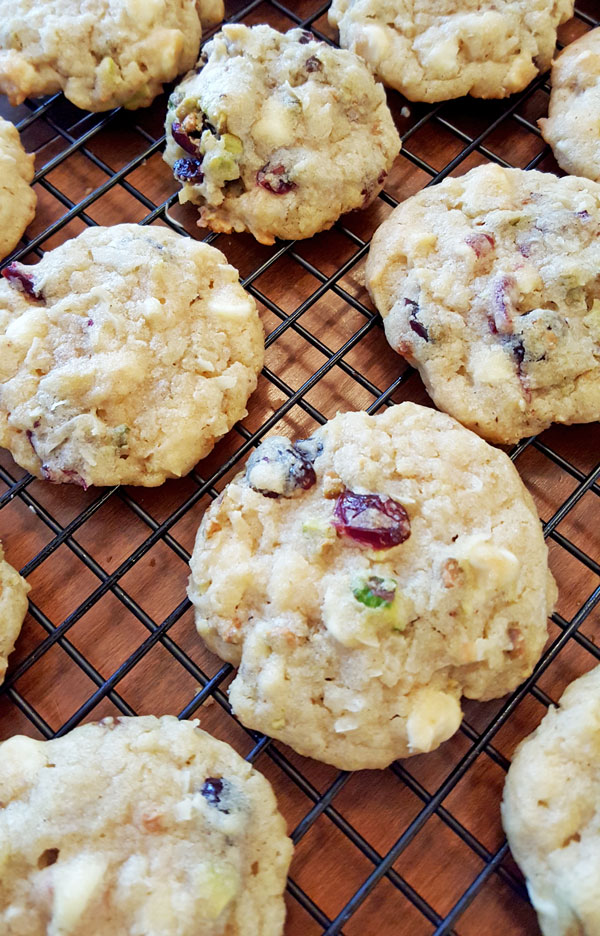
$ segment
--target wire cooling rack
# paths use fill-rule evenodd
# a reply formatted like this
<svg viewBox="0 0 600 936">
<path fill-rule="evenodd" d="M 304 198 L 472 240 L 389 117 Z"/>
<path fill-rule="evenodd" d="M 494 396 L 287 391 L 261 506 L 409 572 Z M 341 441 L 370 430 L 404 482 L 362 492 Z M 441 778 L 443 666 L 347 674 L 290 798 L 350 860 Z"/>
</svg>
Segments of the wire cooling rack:
<svg viewBox="0 0 600 936">
<path fill-rule="evenodd" d="M 203 726 L 229 741 L 272 780 L 297 848 L 287 893 L 289 936 L 320 934 L 524 934 L 538 931 L 522 879 L 503 840 L 498 811 L 504 775 L 516 742 L 530 732 L 567 683 L 598 662 L 600 575 L 598 426 L 556 428 L 519 444 L 511 453 L 540 510 L 561 595 L 551 623 L 548 646 L 533 675 L 510 698 L 487 704 L 466 703 L 462 730 L 437 752 L 393 764 L 387 771 L 350 774 L 298 757 L 284 746 L 242 728 L 231 715 L 225 692 L 232 670 L 205 651 L 195 633 L 185 590 L 189 555 L 202 512 L 266 432 L 306 435 L 340 409 L 378 409 L 403 399 L 428 402 L 418 376 L 389 349 L 365 289 L 361 271 L 371 234 L 396 203 L 424 186 L 485 161 L 557 171 L 534 121 L 547 111 L 548 75 L 538 77 L 526 91 L 502 102 L 458 101 L 429 106 L 408 104 L 392 91 L 388 97 L 403 139 L 403 149 L 379 199 L 367 211 L 344 218 L 333 230 L 308 241 L 261 247 L 248 236 L 208 235 L 240 270 L 244 286 L 257 299 L 267 334 L 267 362 L 246 417 L 188 477 L 154 489 L 81 489 L 43 484 L 22 471 L 5 452 L 0 455 L 0 530 L 9 558 L 32 583 L 30 611 L 0 695 L 0 737 L 19 732 L 50 738 L 106 714 L 173 713 L 201 718 Z M 27 148 L 36 151 L 38 212 L 26 242 L 9 259 L 31 260 L 89 225 L 131 221 L 165 224 L 200 237 L 192 208 L 179 208 L 171 173 L 161 160 L 165 95 L 148 110 L 91 115 L 77 110 L 58 95 L 3 112 L 17 123 Z M 330 43 L 335 37 L 325 18 L 328 3 L 231 0 L 227 18 L 248 23 L 267 22 L 281 30 L 300 24 Z M 566 43 L 599 22 L 600 4 L 584 1 L 559 36 Z"/>
</svg>

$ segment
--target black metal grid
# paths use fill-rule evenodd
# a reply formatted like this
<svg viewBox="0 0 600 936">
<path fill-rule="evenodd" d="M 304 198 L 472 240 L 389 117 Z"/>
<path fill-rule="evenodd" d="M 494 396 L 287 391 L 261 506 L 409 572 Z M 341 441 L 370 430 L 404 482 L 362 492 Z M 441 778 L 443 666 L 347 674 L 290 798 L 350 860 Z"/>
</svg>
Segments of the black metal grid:
<svg viewBox="0 0 600 936">
<path fill-rule="evenodd" d="M 382 388 L 347 362 L 348 355 L 373 329 L 380 329 L 380 319 L 340 282 L 364 257 L 369 244 L 341 222 L 334 231 L 347 241 L 350 257 L 329 276 L 304 257 L 295 243 L 278 243 L 263 262 L 242 280 L 247 290 L 281 321 L 267 337 L 267 348 L 291 329 L 324 357 L 322 365 L 295 390 L 279 375 L 266 367 L 263 375 L 286 399 L 254 433 L 240 424 L 232 431 L 239 436 L 235 451 L 206 478 L 195 471 L 190 477 L 194 489 L 159 523 L 126 488 L 103 489 L 69 523 L 60 522 L 29 489 L 34 478 L 0 467 L 0 479 L 7 487 L 0 497 L 0 511 L 17 497 L 32 510 L 51 538 L 20 571 L 27 577 L 64 544 L 97 580 L 97 587 L 60 623 L 52 622 L 32 599 L 29 613 L 48 635 L 11 670 L 0 690 L 46 739 L 66 733 L 90 714 L 102 699 L 109 699 L 122 714 L 136 714 L 119 690 L 121 681 L 159 643 L 201 687 L 180 712 L 180 717 L 191 717 L 211 697 L 231 716 L 223 685 L 232 669 L 225 664 L 209 677 L 168 633 L 190 606 L 185 598 L 160 621 L 155 621 L 119 582 L 160 541 L 186 564 L 190 555 L 170 531 L 206 495 L 217 496 L 217 485 L 275 425 L 296 407 L 321 424 L 326 418 L 306 397 L 336 367 L 373 398 L 367 410 L 372 413 L 391 403 L 397 391 L 416 378 L 409 368 Z M 521 877 L 506 862 L 507 844 L 490 851 L 444 803 L 482 754 L 506 771 L 509 761 L 494 744 L 495 737 L 528 694 L 546 706 L 552 701 L 537 682 L 565 647 L 574 643 L 591 655 L 590 664 L 600 660 L 600 652 L 592 640 L 578 629 L 600 602 L 600 555 L 595 558 L 556 529 L 587 492 L 600 496 L 600 464 L 585 472 L 538 437 L 522 441 L 510 454 L 517 463 L 526 450 L 534 450 L 572 481 L 572 491 L 544 524 L 545 535 L 591 573 L 595 584 L 570 619 L 553 614 L 558 633 L 529 679 L 501 706 L 481 731 L 465 720 L 461 728 L 467 749 L 436 789 L 427 789 L 411 771 L 411 761 L 395 763 L 388 769 L 397 781 L 398 797 L 408 790 L 422 805 L 391 847 L 382 855 L 344 816 L 335 802 L 351 775 L 341 771 L 324 791 L 318 789 L 272 740 L 248 731 L 253 743 L 247 759 L 253 763 L 269 757 L 310 805 L 291 835 L 297 844 L 322 815 L 338 829 L 373 867 L 360 886 L 331 919 L 291 877 L 287 889 L 327 936 L 339 934 L 384 877 L 413 905 L 436 936 L 460 931 L 461 916 L 493 876 L 507 885 L 515 902 L 528 900 Z M 7 258 L 6 263 L 36 253 L 41 256 L 44 244 L 74 218 L 95 225 L 87 210 L 117 185 L 145 209 L 142 225 L 159 220 L 186 234 L 169 213 L 176 194 L 157 204 L 128 178 L 145 161 L 162 148 L 163 138 L 136 124 L 135 130 L 144 140 L 144 149 L 116 172 L 87 145 L 118 118 L 118 110 L 100 115 L 83 114 L 66 105 L 59 93 L 39 104 L 30 102 L 17 125 L 21 131 L 33 124 L 45 126 L 47 144 L 59 150 L 36 173 L 35 182 L 64 206 L 64 214 Z M 404 134 L 401 157 L 424 171 L 433 185 L 461 166 L 473 153 L 506 166 L 511 164 L 489 146 L 490 137 L 511 118 L 523 131 L 540 136 L 536 126 L 524 113 L 524 107 L 537 91 L 548 94 L 548 75 L 538 77 L 526 91 L 490 108 L 491 119 L 477 134 L 468 133 L 455 118 L 452 103 L 418 108 L 418 117 Z M 433 815 L 437 817 L 480 860 L 481 868 L 459 898 L 442 914 L 393 866 Z M 69 639 L 69 630 L 109 591 L 146 629 L 149 635 L 106 679 Z M 16 684 L 57 643 L 97 688 L 65 723 L 54 731 Z M 119 499 L 148 530 L 144 540 L 110 573 L 78 542 L 76 534 L 111 499 Z M 325 293 L 332 293 L 360 314 L 363 324 L 334 352 L 302 323 L 302 317 Z M 257 280 L 287 256 L 320 284 L 293 312 L 287 313 L 255 284 Z M 268 22 L 272 15 L 313 30 L 321 39 L 332 41 L 322 30 L 328 2 L 321 5 L 261 0 L 245 3 L 238 0 L 229 19 L 240 21 L 252 15 Z M 76 152 L 105 179 L 75 203 L 47 177 Z M 437 170 L 411 148 L 411 141 L 425 125 L 450 134 L 458 147 L 457 155 Z M 575 14 L 587 26 L 599 25 L 600 12 L 596 4 L 590 3 Z M 537 167 L 549 153 L 543 146 L 525 168 Z M 364 934 L 379 932 L 376 914 L 371 915 Z M 398 203 L 385 191 L 380 197 L 390 207 Z M 399 933 L 411 932 L 399 923 Z"/>
</svg>

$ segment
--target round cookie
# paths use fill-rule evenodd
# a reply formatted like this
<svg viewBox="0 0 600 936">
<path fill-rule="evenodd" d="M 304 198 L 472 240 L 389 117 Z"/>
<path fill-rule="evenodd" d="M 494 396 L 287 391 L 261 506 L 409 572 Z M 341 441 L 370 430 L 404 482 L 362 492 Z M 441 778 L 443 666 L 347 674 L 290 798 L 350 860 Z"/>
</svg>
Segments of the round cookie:
<svg viewBox="0 0 600 936">
<path fill-rule="evenodd" d="M 163 83 L 171 81 L 192 66 L 197 57 L 201 35 L 201 24 L 195 0 L 85 0 L 0 0 L 0 90 L 7 95 L 12 105 L 20 104 L 27 96 L 35 97 L 63 90 L 67 98 L 80 108 L 92 111 L 102 111 L 121 105 L 131 109 L 146 106 L 161 92 Z"/>
<path fill-rule="evenodd" d="M 18 464 L 39 477 L 83 486 L 125 483 L 155 486 L 170 477 L 185 475 L 246 412 L 245 405 L 256 385 L 264 354 L 263 332 L 254 301 L 240 286 L 237 272 L 218 249 L 179 235 L 167 228 L 125 224 L 107 228 L 93 227 L 50 252 L 35 266 L 9 265 L 0 284 L 0 445 L 10 450 Z"/>
<path fill-rule="evenodd" d="M 469 94 L 481 98 L 503 98 L 526 87 L 537 74 L 550 66 L 555 47 L 557 26 L 573 16 L 573 0 L 424 0 L 333 0 L 329 13 L 329 23 L 339 28 L 340 44 L 363 57 L 378 78 L 413 101 L 437 102 Z"/>
<path fill-rule="evenodd" d="M 458 730 L 462 717 L 459 698 L 491 699 L 512 691 L 533 668 L 547 637 L 547 617 L 556 595 L 539 520 L 532 501 L 508 457 L 442 413 L 407 402 L 372 417 L 361 411 L 339 414 L 307 440 L 293 444 L 281 437 L 268 438 L 204 515 L 191 560 L 190 597 L 195 606 L 197 629 L 211 650 L 240 668 L 229 690 L 232 708 L 244 724 L 280 739 L 299 752 L 345 769 L 381 768 L 400 757 L 432 750 Z"/>
<path fill-rule="evenodd" d="M 544 936 L 596 936 L 600 928 L 600 666 L 571 683 L 563 694 L 558 708 L 551 707 L 538 728 L 518 746 L 506 779 L 502 809 L 503 823 L 513 855 L 527 879 L 527 887 Z"/>
<path fill-rule="evenodd" d="M 200 206 L 200 224 L 219 232 L 250 231 L 261 243 L 272 244 L 276 236 L 285 239 L 305 238 L 330 227 L 343 213 L 368 205 L 380 191 L 401 145 L 382 87 L 376 84 L 365 65 L 353 54 L 316 41 L 311 34 L 298 29 L 282 34 L 266 25 L 252 27 L 229 24 L 205 46 L 197 71 L 191 72 L 171 95 L 166 123 L 167 145 L 164 157 L 182 186 L 179 199 Z"/>
<path fill-rule="evenodd" d="M 366 269 L 366 286 L 383 317 L 388 343 L 416 366 L 437 406 L 489 440 L 508 444 L 547 428 L 552 422 L 583 423 L 600 419 L 600 185 L 587 180 L 496 166 L 489 164 L 421 192 L 399 205 L 374 235 Z"/>
<path fill-rule="evenodd" d="M 285 914 L 283 894 L 292 848 L 270 784 L 226 743 L 218 741 L 196 727 L 198 722 L 179 721 L 173 716 L 112 718 L 79 727 L 63 737 L 46 742 L 16 735 L 0 746 L 0 928 L 3 933 L 40 935 L 99 936 L 132 933 L 154 936 L 281 936 Z"/>
<path fill-rule="evenodd" d="M 551 146 L 556 160 L 564 171 L 600 182 L 600 124 L 598 118 L 600 111 L 600 27 L 587 33 L 564 49 L 552 66 L 552 87 L 549 104 L 549 117 L 538 121 L 543 137 Z"/>
<path fill-rule="evenodd" d="M 7 658 L 13 650 L 27 611 L 27 597 L 30 587 L 26 580 L 4 559 L 4 551 L 0 542 L 0 684 L 3 681 L 7 667 Z"/>
<path fill-rule="evenodd" d="M 34 156 L 26 153 L 21 143 L 18 131 L 12 123 L 0 117 L 0 260 L 7 256 L 16 246 L 35 214 L 37 198 L 30 184 L 34 176 Z"/>
</svg>

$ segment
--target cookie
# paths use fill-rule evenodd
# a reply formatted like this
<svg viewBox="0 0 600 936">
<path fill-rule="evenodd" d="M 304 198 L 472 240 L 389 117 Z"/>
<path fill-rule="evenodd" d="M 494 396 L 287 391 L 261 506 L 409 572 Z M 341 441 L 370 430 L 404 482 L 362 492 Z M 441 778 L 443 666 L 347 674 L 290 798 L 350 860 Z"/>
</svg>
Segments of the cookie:
<svg viewBox="0 0 600 936">
<path fill-rule="evenodd" d="M 508 457 L 445 415 L 408 402 L 371 417 L 362 411 L 339 414 L 307 440 L 292 443 L 283 437 L 268 438 L 204 515 L 191 560 L 189 595 L 194 604 L 197 630 L 212 651 L 240 668 L 230 688 L 231 705 L 243 724 L 284 741 L 300 753 L 346 769 L 383 768 L 396 758 L 433 750 L 457 730 L 462 718 L 460 698 L 491 699 L 513 690 L 532 669 L 546 640 L 548 614 L 556 596 L 536 508 Z"/>
<path fill-rule="evenodd" d="M 251 27 L 229 24 L 205 46 L 198 69 L 188 75 L 171 96 L 166 124 L 167 145 L 164 157 L 182 188 L 178 199 L 200 206 L 199 224 L 220 232 L 249 231 L 263 244 L 272 244 L 276 236 L 285 239 L 305 238 L 330 227 L 343 213 L 368 205 L 380 191 L 401 145 L 383 91 L 357 56 L 316 41 L 310 33 L 295 28 L 284 35 L 266 25 Z"/>
<path fill-rule="evenodd" d="M 46 254 L 36 266 L 9 264 L 0 283 L 0 445 L 10 450 L 16 462 L 36 476 L 55 482 L 71 482 L 82 486 L 126 483 L 152 486 L 187 473 L 246 412 L 246 402 L 256 385 L 264 354 L 263 332 L 254 301 L 240 286 L 237 272 L 218 249 L 179 235 L 167 228 L 125 224 L 107 228 L 93 227 Z"/>
<path fill-rule="evenodd" d="M 527 879 L 527 887 L 544 936 L 593 936 L 600 932 L 600 859 L 598 845 L 600 830 L 600 666 L 571 683 L 564 693 L 557 708 L 551 707 L 538 728 L 518 746 L 506 779 L 502 809 L 503 823 L 513 855 Z"/>
<path fill-rule="evenodd" d="M 600 125 L 597 118 L 600 108 L 600 27 L 587 33 L 567 47 L 558 57 L 552 67 L 552 87 L 549 104 L 549 117 L 538 121 L 544 139 L 550 144 L 558 164 L 567 172 L 600 182 Z"/>
<path fill-rule="evenodd" d="M 26 228 L 34 217 L 37 200 L 36 196 L 30 184 L 34 176 L 34 156 L 26 153 L 20 141 L 19 133 L 13 124 L 0 117 L 0 259 L 4 258 L 16 247 Z"/>
<path fill-rule="evenodd" d="M 378 78 L 413 101 L 436 102 L 467 95 L 482 98 L 503 98 L 525 88 L 536 75 L 550 66 L 556 43 L 557 26 L 573 16 L 573 0 L 424 0 L 333 0 L 329 13 L 329 22 L 339 29 L 340 44 L 363 57 Z"/>
<path fill-rule="evenodd" d="M 13 650 L 27 611 L 27 595 L 31 587 L 4 558 L 4 551 L 0 542 L 0 683 L 3 681 L 7 667 L 7 658 Z"/>
<path fill-rule="evenodd" d="M 118 933 L 161 936 L 281 936 L 285 913 L 282 896 L 292 849 L 270 784 L 229 746 L 197 728 L 198 722 L 178 721 L 174 716 L 133 718 L 109 718 L 77 728 L 63 737 L 45 742 L 15 735 L 0 746 L 0 931 L 21 936 L 47 933 L 53 936 L 113 936 Z"/>
<path fill-rule="evenodd" d="M 208 29 L 220 23 L 224 17 L 224 0 L 199 0 L 199 15 L 203 29 Z"/>
<path fill-rule="evenodd" d="M 366 267 L 366 285 L 383 318 L 388 343 L 416 366 L 437 406 L 492 442 L 511 443 L 547 428 L 552 422 L 583 423 L 600 419 L 600 185 L 587 180 L 496 166 L 489 164 L 420 192 L 398 206 L 375 233 Z"/>
<path fill-rule="evenodd" d="M 131 109 L 146 106 L 161 92 L 163 83 L 171 81 L 192 66 L 197 57 L 201 35 L 201 25 L 195 0 L 85 0 L 0 0 L 0 89 L 14 106 L 29 96 L 36 97 L 62 90 L 67 98 L 80 108 L 92 111 L 103 111 L 121 105 Z"/>
</svg>

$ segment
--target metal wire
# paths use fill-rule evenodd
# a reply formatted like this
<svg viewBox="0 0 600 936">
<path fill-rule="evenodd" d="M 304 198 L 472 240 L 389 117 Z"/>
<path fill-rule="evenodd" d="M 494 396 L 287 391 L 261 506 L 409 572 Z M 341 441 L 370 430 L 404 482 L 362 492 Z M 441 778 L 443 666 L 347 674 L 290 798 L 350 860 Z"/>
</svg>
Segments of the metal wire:
<svg viewBox="0 0 600 936">
<path fill-rule="evenodd" d="M 64 525 L 30 491 L 31 475 L 18 477 L 0 466 L 0 478 L 7 490 L 0 496 L 0 511 L 17 498 L 35 514 L 37 524 L 48 531 L 48 542 L 26 564 L 21 572 L 27 577 L 64 545 L 96 580 L 96 586 L 61 623 L 53 623 L 31 599 L 29 612 L 46 635 L 9 673 L 0 690 L 46 738 L 62 735 L 84 719 L 106 698 L 124 715 L 136 714 L 120 689 L 121 682 L 159 643 L 200 687 L 179 714 L 187 718 L 212 699 L 233 719 L 223 685 L 232 670 L 227 663 L 210 677 L 168 633 L 191 605 L 185 598 L 160 621 L 154 620 L 127 591 L 121 580 L 159 542 L 185 565 L 190 555 L 172 532 L 180 520 L 204 498 L 217 496 L 217 485 L 241 461 L 252 447 L 296 406 L 320 424 L 327 418 L 307 396 L 335 368 L 372 399 L 366 410 L 372 414 L 392 402 L 393 396 L 412 381 L 414 372 L 408 368 L 386 386 L 379 386 L 349 362 L 349 355 L 382 321 L 343 285 L 344 278 L 364 258 L 369 244 L 339 222 L 334 231 L 346 242 L 350 256 L 332 275 L 325 275 L 293 242 L 276 244 L 267 258 L 242 280 L 245 288 L 280 321 L 266 339 L 267 348 L 291 331 L 322 356 L 322 364 L 295 390 L 280 375 L 265 367 L 263 375 L 285 399 L 254 433 L 236 425 L 240 445 L 208 478 L 192 472 L 182 501 L 160 522 L 128 490 L 117 488 L 103 490 L 76 516 Z M 287 890 L 327 936 L 339 934 L 384 877 L 415 908 L 436 936 L 460 932 L 461 916 L 491 879 L 508 886 L 515 902 L 528 900 L 521 877 L 503 862 L 507 853 L 506 842 L 491 852 L 444 803 L 481 756 L 506 771 L 508 762 L 493 740 L 528 694 L 545 706 L 552 701 L 536 682 L 568 644 L 576 644 L 598 662 L 600 650 L 579 628 L 600 603 L 600 557 L 593 557 L 557 529 L 585 494 L 600 495 L 600 463 L 587 473 L 541 439 L 523 440 L 510 455 L 516 461 L 533 451 L 574 484 L 574 489 L 544 525 L 545 535 L 598 580 L 569 621 L 554 613 L 558 634 L 527 681 L 504 702 L 482 732 L 464 720 L 461 730 L 467 750 L 436 789 L 426 789 L 412 772 L 410 760 L 388 768 L 400 796 L 411 794 L 422 806 L 383 855 L 345 817 L 335 803 L 351 776 L 340 771 L 325 791 L 319 791 L 270 739 L 247 730 L 252 746 L 248 760 L 270 759 L 291 780 L 300 801 L 309 807 L 291 835 L 297 844 L 322 816 L 356 848 L 373 867 L 364 880 L 332 920 L 300 885 L 291 878 Z M 17 124 L 20 130 L 42 125 L 54 154 L 37 172 L 34 180 L 66 209 L 63 214 L 7 258 L 6 263 L 35 252 L 40 256 L 49 239 L 76 218 L 88 226 L 97 223 L 87 211 L 112 189 L 120 189 L 144 209 L 143 225 L 161 221 L 183 234 L 187 233 L 170 213 L 176 194 L 157 204 L 130 180 L 135 170 L 163 147 L 164 137 L 135 125 L 143 149 L 117 172 L 93 151 L 93 142 L 120 120 L 119 109 L 100 115 L 80 114 L 57 94 L 40 103 L 26 102 L 28 110 Z M 505 166 L 511 163 L 493 151 L 491 136 L 511 119 L 523 131 L 539 137 L 538 129 L 521 111 L 536 92 L 548 93 L 547 76 L 539 76 L 525 91 L 489 108 L 492 119 L 473 137 L 455 120 L 452 103 L 419 108 L 420 116 L 404 135 L 401 157 L 428 175 L 430 184 L 436 184 L 463 164 L 472 153 Z M 394 865 L 433 815 L 477 857 L 481 869 L 449 910 L 440 914 Z M 107 678 L 70 641 L 69 630 L 109 592 L 147 631 L 147 636 Z M 18 686 L 21 679 L 57 644 L 96 688 L 59 728 L 50 726 Z M 145 537 L 112 572 L 107 571 L 75 537 L 102 507 L 116 500 L 147 529 Z M 341 300 L 362 317 L 362 325 L 335 351 L 303 323 L 303 317 L 327 293 Z M 260 278 L 283 262 L 292 262 L 319 285 L 291 312 L 287 312 L 257 284 Z M 311 28 L 324 42 L 332 39 L 317 27 L 330 3 L 324 3 L 302 18 L 290 3 L 256 0 L 239 4 L 232 20 L 284 18 L 288 24 Z M 104 180 L 75 203 L 51 179 L 53 172 L 76 154 Z M 461 149 L 437 171 L 412 147 L 417 134 L 426 126 L 449 135 Z M 598 25 L 598 11 L 578 10 L 576 14 L 586 26 Z M 370 911 L 366 936 L 379 932 L 376 909 Z M 538 166 L 550 150 L 544 145 L 526 168 Z M 397 202 L 385 191 L 380 198 L 393 207 Z"/>
</svg>

